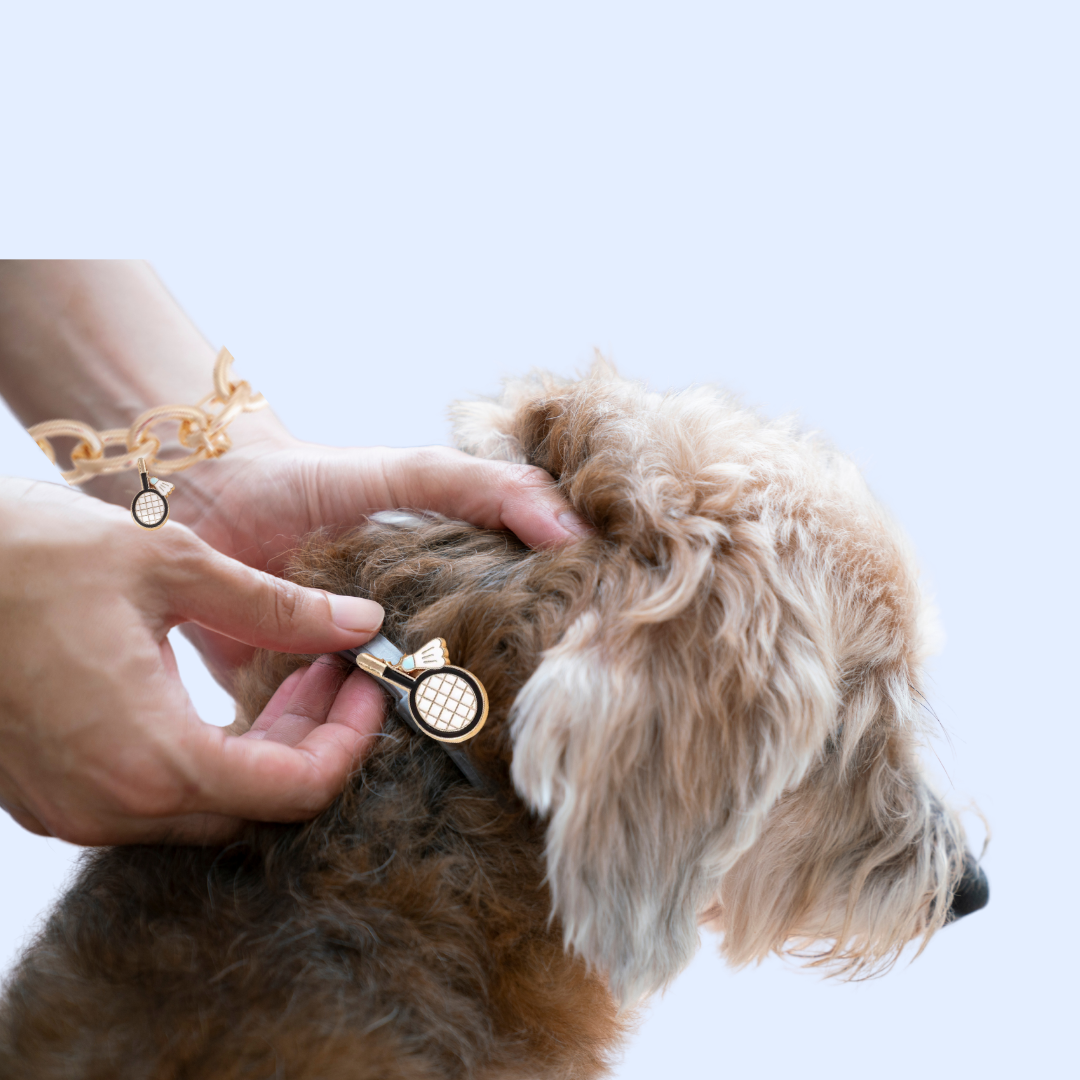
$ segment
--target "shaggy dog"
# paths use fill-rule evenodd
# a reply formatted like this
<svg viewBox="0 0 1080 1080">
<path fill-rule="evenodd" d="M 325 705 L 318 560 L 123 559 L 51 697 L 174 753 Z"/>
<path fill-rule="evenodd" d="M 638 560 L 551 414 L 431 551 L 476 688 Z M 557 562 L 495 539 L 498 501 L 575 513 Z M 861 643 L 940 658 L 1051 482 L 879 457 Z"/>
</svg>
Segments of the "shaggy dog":
<svg viewBox="0 0 1080 1080">
<path fill-rule="evenodd" d="M 593 1077 L 603 1073 L 636 1003 L 671 980 L 693 956 L 702 922 L 723 932 L 723 952 L 737 966 L 791 950 L 854 976 L 882 968 L 908 943 L 986 901 L 986 887 L 955 817 L 927 781 L 918 753 L 924 722 L 919 673 L 930 639 L 930 619 L 907 543 L 846 459 L 785 423 L 766 423 L 711 388 L 657 396 L 599 364 L 579 383 L 540 375 L 510 384 L 501 399 L 456 408 L 457 441 L 467 452 L 544 467 L 597 534 L 564 550 L 527 550 L 510 536 L 430 516 L 375 520 L 346 535 L 318 534 L 296 553 L 288 575 L 305 585 L 377 599 L 387 610 L 386 635 L 409 650 L 436 635 L 487 687 L 492 712 L 469 752 L 495 790 L 472 788 L 441 748 L 390 717 L 382 740 L 345 792 L 314 822 L 288 826 L 256 824 L 225 849 L 130 847 L 95 852 L 11 977 L 0 1019 L 0 1071 L 6 1077 L 302 1078 Z M 266 654 L 246 673 L 241 715 L 255 717 L 287 674 L 314 658 Z"/>
</svg>

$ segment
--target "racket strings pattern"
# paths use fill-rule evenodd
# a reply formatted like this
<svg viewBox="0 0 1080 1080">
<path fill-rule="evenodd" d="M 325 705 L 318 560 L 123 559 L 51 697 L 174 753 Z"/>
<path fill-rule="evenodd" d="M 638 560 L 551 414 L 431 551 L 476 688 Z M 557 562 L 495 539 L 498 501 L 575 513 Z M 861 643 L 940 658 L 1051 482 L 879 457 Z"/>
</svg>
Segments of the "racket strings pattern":
<svg viewBox="0 0 1080 1080">
<path fill-rule="evenodd" d="M 159 528 L 167 521 L 169 514 L 169 505 L 167 496 L 174 490 L 174 485 L 154 477 L 148 477 L 144 459 L 139 458 L 137 464 L 143 488 L 134 498 L 131 505 L 131 514 L 134 521 L 143 528 L 150 530 Z"/>
<path fill-rule="evenodd" d="M 168 507 L 166 501 L 158 492 L 151 490 L 140 492 L 136 497 L 132 507 L 132 513 L 138 523 L 147 528 L 153 528 L 163 523 L 168 513 Z"/>
<path fill-rule="evenodd" d="M 452 673 L 440 672 L 424 679 L 416 689 L 416 706 L 423 719 L 431 726 L 443 732 L 455 734 L 464 730 L 473 722 L 478 710 L 477 696 L 464 678 Z"/>
</svg>

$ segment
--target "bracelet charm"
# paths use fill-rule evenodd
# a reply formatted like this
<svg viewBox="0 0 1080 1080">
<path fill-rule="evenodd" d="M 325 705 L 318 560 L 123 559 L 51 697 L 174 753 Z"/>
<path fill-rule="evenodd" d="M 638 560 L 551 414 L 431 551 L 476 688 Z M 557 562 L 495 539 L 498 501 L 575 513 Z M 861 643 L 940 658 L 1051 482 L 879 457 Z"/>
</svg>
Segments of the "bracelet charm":
<svg viewBox="0 0 1080 1080">
<path fill-rule="evenodd" d="M 28 432 L 53 464 L 58 463 L 51 439 L 67 437 L 79 440 L 70 453 L 72 468 L 61 475 L 71 485 L 135 467 L 139 470 L 143 486 L 131 503 L 132 519 L 144 529 L 153 530 L 165 524 L 169 515 L 168 498 L 175 486 L 147 473 L 148 468 L 162 474 L 180 471 L 200 461 L 219 457 L 232 446 L 226 428 L 237 415 L 258 410 L 268 404 L 262 395 L 253 393 L 248 383 L 231 379 L 232 355 L 223 347 L 218 354 L 213 373 L 214 391 L 196 405 L 167 405 L 151 408 L 138 417 L 130 428 L 99 431 L 79 420 L 51 420 L 32 426 Z M 177 441 L 188 453 L 179 457 L 158 458 L 163 439 L 153 430 L 159 423 L 178 423 Z M 106 456 L 106 450 L 120 449 L 119 453 Z"/>
<path fill-rule="evenodd" d="M 168 495 L 174 490 L 175 485 L 155 477 L 148 477 L 144 459 L 139 458 L 137 464 L 143 488 L 133 499 L 131 506 L 132 519 L 143 528 L 150 530 L 159 528 L 165 524 L 169 515 Z"/>
</svg>

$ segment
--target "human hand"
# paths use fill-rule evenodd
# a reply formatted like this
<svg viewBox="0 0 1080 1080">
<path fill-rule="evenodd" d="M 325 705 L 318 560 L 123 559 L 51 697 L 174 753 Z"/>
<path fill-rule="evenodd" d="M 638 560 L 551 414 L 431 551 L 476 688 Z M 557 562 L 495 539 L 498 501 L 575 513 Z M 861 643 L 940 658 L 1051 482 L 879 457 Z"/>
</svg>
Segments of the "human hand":
<svg viewBox="0 0 1080 1080">
<path fill-rule="evenodd" d="M 309 531 L 324 526 L 353 526 L 376 511 L 403 509 L 435 511 L 485 528 L 509 530 L 530 547 L 556 547 L 591 533 L 593 528 L 568 506 L 548 472 L 532 466 L 480 458 L 441 446 L 406 448 L 372 447 L 341 449 L 300 442 L 290 436 L 271 413 L 245 419 L 249 430 L 242 444 L 220 459 L 200 464 L 184 475 L 185 491 L 194 481 L 202 504 L 186 522 L 218 550 L 262 569 Z"/>
<path fill-rule="evenodd" d="M 530 546 L 558 545 L 591 530 L 562 499 L 550 475 L 533 467 L 475 458 L 446 448 L 337 450 L 297 442 L 269 409 L 237 417 L 228 430 L 234 446 L 220 459 L 202 462 L 183 473 L 172 506 L 172 522 L 183 522 L 217 550 L 259 570 L 281 571 L 280 555 L 313 528 L 358 525 L 374 511 L 406 508 L 437 511 L 484 527 L 509 529 Z M 215 350 L 204 340 L 147 265 L 127 262 L 0 261 L 0 392 L 27 426 L 56 417 L 76 417 L 98 428 L 127 427 L 139 412 L 156 405 L 199 401 L 209 388 Z M 230 688 L 235 667 L 250 657 L 251 647 L 192 625 L 185 629 L 220 682 Z M 88 482 L 83 490 L 124 507 L 132 497 L 133 475 L 117 473 Z M 257 382 L 255 372 L 240 365 Z"/>
<path fill-rule="evenodd" d="M 250 434 L 223 458 L 201 464 L 184 475 L 185 492 L 172 503 L 198 534 L 215 548 L 258 569 L 281 572 L 280 557 L 314 528 L 354 526 L 376 511 L 402 508 L 432 510 L 488 528 L 510 530 L 530 546 L 557 546 L 592 532 L 592 527 L 570 509 L 546 471 L 529 466 L 482 459 L 443 447 L 405 449 L 371 448 L 335 449 L 292 440 L 271 413 L 244 418 Z M 229 687 L 233 670 L 250 658 L 253 650 L 239 642 L 218 636 L 204 627 L 184 627 L 219 682 Z"/>
<path fill-rule="evenodd" d="M 383 614 L 375 602 L 304 589 L 240 564 L 214 551 L 181 524 L 147 535 L 124 511 L 60 486 L 0 479 L 0 643 L 6 671 L 0 686 L 0 805 L 29 830 L 82 844 L 225 838 L 245 819 L 286 821 L 308 818 L 330 803 L 383 722 L 384 696 L 374 682 L 357 670 L 346 678 L 335 665 L 318 662 L 286 682 L 246 737 L 233 737 L 199 719 L 181 683 L 167 635 L 172 626 L 189 621 L 256 646 L 308 653 L 353 648 L 374 636 Z"/>
</svg>

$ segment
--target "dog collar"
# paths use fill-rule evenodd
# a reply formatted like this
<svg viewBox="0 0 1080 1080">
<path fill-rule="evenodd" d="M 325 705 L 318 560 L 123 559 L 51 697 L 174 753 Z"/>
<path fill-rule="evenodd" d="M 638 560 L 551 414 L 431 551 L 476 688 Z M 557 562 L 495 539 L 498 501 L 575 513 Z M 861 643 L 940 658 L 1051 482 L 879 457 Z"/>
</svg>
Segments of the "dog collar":
<svg viewBox="0 0 1080 1080">
<path fill-rule="evenodd" d="M 475 736 L 483 727 L 488 715 L 487 691 L 477 677 L 465 669 L 450 665 L 444 638 L 434 639 L 412 654 L 406 655 L 381 633 L 359 648 L 340 651 L 340 655 L 379 681 L 394 701 L 397 714 L 414 731 L 437 741 L 468 781 L 479 790 L 490 790 L 490 786 L 477 770 L 463 744 Z"/>
</svg>

